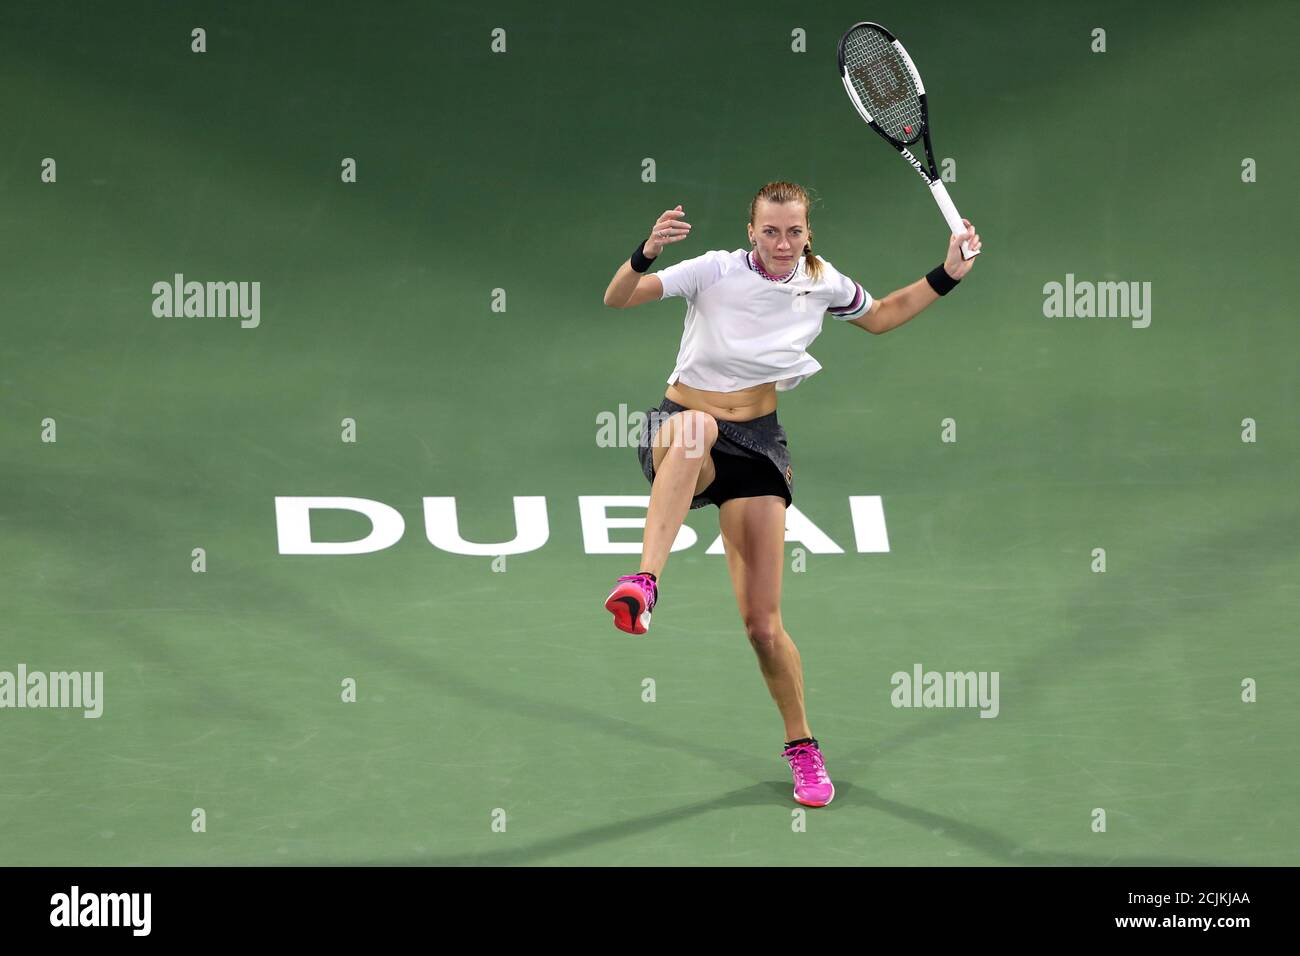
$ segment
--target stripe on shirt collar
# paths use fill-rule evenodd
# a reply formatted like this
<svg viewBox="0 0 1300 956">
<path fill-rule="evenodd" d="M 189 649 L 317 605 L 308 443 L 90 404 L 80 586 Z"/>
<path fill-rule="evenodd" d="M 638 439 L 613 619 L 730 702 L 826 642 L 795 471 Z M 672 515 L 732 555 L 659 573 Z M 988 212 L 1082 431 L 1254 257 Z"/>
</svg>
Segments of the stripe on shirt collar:
<svg viewBox="0 0 1300 956">
<path fill-rule="evenodd" d="M 750 251 L 747 256 L 747 263 L 750 269 L 769 281 L 785 283 L 791 281 L 797 273 L 802 262 L 802 257 L 797 257 L 795 266 L 788 275 L 780 277 L 771 275 L 762 266 L 755 251 Z"/>
</svg>

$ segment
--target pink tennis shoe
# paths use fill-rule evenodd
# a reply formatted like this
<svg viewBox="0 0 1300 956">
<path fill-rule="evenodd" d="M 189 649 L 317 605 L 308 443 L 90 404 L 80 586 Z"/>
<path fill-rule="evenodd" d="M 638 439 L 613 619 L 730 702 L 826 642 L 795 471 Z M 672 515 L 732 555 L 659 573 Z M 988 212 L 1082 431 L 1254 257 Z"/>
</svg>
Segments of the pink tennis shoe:
<svg viewBox="0 0 1300 956">
<path fill-rule="evenodd" d="M 652 611 L 657 602 L 658 592 L 656 580 L 645 573 L 638 573 L 633 575 L 621 576 L 603 606 L 614 615 L 614 624 L 619 629 L 635 635 L 645 634 L 649 629 Z"/>
<path fill-rule="evenodd" d="M 818 807 L 828 805 L 834 797 L 835 789 L 826 771 L 822 755 L 814 738 L 796 741 L 781 753 L 790 763 L 794 780 L 793 796 L 798 803 L 808 806 Z"/>
</svg>

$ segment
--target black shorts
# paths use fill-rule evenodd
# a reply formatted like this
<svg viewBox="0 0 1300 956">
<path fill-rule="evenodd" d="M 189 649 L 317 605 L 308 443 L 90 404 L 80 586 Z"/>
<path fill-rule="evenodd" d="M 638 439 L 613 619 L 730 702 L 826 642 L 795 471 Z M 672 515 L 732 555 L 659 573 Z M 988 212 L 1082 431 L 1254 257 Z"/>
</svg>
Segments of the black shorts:
<svg viewBox="0 0 1300 956">
<path fill-rule="evenodd" d="M 770 495 L 784 498 L 787 509 L 792 502 L 792 495 L 786 482 L 767 458 L 751 454 L 737 455 L 719 451 L 715 448 L 711 453 L 716 473 L 715 480 L 701 492 L 702 496 L 720 507 L 724 501 L 734 498 Z"/>
<path fill-rule="evenodd" d="M 722 503 L 733 498 L 773 495 L 783 498 L 787 509 L 793 502 L 793 484 L 787 436 L 774 413 L 744 423 L 717 419 L 719 435 L 710 454 L 717 474 L 712 483 L 692 499 L 691 509 Z M 638 455 L 644 476 L 653 484 L 654 476 L 652 440 L 663 419 L 686 408 L 665 397 L 659 408 L 647 411 L 647 424 L 638 444 Z"/>
</svg>

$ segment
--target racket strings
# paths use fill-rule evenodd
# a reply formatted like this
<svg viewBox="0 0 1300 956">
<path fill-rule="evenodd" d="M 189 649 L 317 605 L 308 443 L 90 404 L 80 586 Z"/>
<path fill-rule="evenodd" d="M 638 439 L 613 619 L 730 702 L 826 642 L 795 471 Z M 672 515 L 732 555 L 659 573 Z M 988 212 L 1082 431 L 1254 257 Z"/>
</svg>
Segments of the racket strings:
<svg viewBox="0 0 1300 956">
<path fill-rule="evenodd" d="M 919 95 L 908 68 L 895 46 L 881 34 L 869 28 L 861 28 L 847 37 L 844 44 L 845 67 L 850 81 L 863 104 L 874 120 L 889 136 L 904 143 L 914 142 L 921 134 L 922 113 Z"/>
</svg>

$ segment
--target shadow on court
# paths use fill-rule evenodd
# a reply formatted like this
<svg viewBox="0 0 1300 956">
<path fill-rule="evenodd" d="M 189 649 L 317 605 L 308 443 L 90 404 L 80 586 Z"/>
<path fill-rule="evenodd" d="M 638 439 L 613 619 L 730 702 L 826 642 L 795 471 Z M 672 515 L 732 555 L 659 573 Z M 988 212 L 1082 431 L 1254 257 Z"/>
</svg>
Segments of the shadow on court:
<svg viewBox="0 0 1300 956">
<path fill-rule="evenodd" d="M 1215 862 L 1189 857 L 1137 856 L 1128 858 L 1026 849 L 1002 833 L 886 798 L 847 779 L 849 774 L 862 775 L 876 756 L 959 726 L 952 721 L 934 720 L 894 736 L 867 751 L 835 758 L 836 801 L 826 808 L 809 808 L 810 813 L 836 813 L 851 804 L 865 806 L 942 835 L 1003 864 L 1035 866 L 1215 866 Z M 452 695 L 493 711 L 507 710 L 533 718 L 611 735 L 641 746 L 649 744 L 710 761 L 725 770 L 760 779 L 773 773 L 772 761 L 667 734 L 558 701 L 504 694 L 480 682 L 453 674 L 444 664 L 434 664 L 399 647 L 372 642 L 367 648 L 426 690 Z M 705 800 L 696 801 L 627 821 L 605 824 L 509 849 L 426 855 L 398 860 L 376 860 L 358 865 L 440 866 L 544 864 L 553 856 L 582 851 L 647 833 L 709 813 L 749 807 L 798 806 L 791 800 L 791 780 L 781 777 Z M 1042 653 L 1030 668 L 1031 675 L 1046 676 L 1054 650 Z M 337 639 L 355 641 L 355 629 L 342 628 Z M 343 861 L 315 860 L 310 866 Z"/>
<path fill-rule="evenodd" d="M 670 827 L 707 814 L 751 807 L 796 808 L 784 767 L 776 780 L 774 761 L 691 738 L 683 738 L 559 700 L 508 693 L 457 672 L 446 663 L 376 633 L 371 622 L 352 625 L 336 613 L 312 636 L 353 651 L 358 633 L 369 634 L 365 652 L 374 664 L 390 668 L 424 692 L 454 697 L 490 713 L 509 713 L 561 727 L 603 734 L 642 748 L 649 745 L 703 760 L 759 783 L 629 820 L 603 824 L 511 848 L 377 860 L 371 865 L 521 865 L 549 863 L 553 857 L 589 850 Z M 1211 866 L 1217 863 L 1203 859 L 1155 856 L 1119 857 L 1026 849 L 1002 832 L 892 800 L 851 781 L 863 778 L 878 756 L 904 750 L 917 741 L 967 727 L 941 711 L 874 745 L 830 757 L 837 788 L 835 804 L 809 813 L 835 814 L 849 807 L 866 807 L 937 834 L 1003 864 L 1041 866 Z M 1099 618 L 1095 588 L 1079 587 L 1067 612 L 1075 623 L 1073 633 L 1048 645 L 1005 681 L 1022 690 L 1016 706 L 1026 707 L 1052 690 L 1076 660 L 1081 668 L 1112 662 L 1137 646 L 1146 623 L 1132 621 L 1133 610 L 1152 603 L 1146 580 L 1131 578 L 1114 581 L 1107 602 L 1116 618 Z M 140 501 L 104 498 L 99 528 L 117 540 L 164 540 L 167 530 Z M 1263 528 L 1226 530 L 1212 536 L 1205 546 L 1213 553 L 1235 555 L 1264 567 L 1278 558 L 1262 545 L 1275 540 Z M 1163 602 L 1149 614 L 1149 633 L 1162 633 L 1231 599 L 1230 594 L 1195 592 L 1176 602 Z M 143 658 L 185 673 L 185 662 L 170 634 L 154 633 L 147 619 L 133 623 L 130 639 Z M 225 693 L 222 681 L 199 678 L 195 716 L 230 710 L 275 727 L 274 718 Z M 161 481 L 134 474 L 132 495 L 165 498 L 170 493 Z M 317 595 L 276 582 L 280 601 L 305 607 L 316 603 Z M 1160 568 L 1176 567 L 1177 555 L 1163 552 L 1144 566 Z M 78 599 L 78 611 L 94 613 L 90 600 Z M 593 626 L 607 624 L 592 607 Z M 46 481 L 57 485 L 58 475 L 45 475 Z"/>
<path fill-rule="evenodd" d="M 1027 849 L 1000 832 L 896 801 L 853 783 L 849 777 L 862 778 L 878 756 L 908 748 L 914 742 L 966 727 L 943 711 L 869 747 L 831 757 L 838 795 L 831 807 L 810 809 L 810 813 L 835 813 L 850 805 L 864 806 L 933 832 L 1002 864 L 1034 866 L 1217 866 L 1215 861 L 1191 857 L 1153 855 L 1125 857 Z M 422 691 L 454 696 L 491 712 L 511 712 L 531 719 L 608 735 L 642 747 L 648 744 L 705 760 L 727 771 L 761 780 L 774 774 L 771 760 L 665 733 L 561 701 L 502 692 L 487 684 L 455 673 L 445 662 L 432 660 L 372 633 L 366 653 L 421 686 Z M 1076 624 L 1072 634 L 1045 647 L 1019 670 L 1003 677 L 1005 683 L 1023 689 L 1016 705 L 1022 708 L 1049 693 L 1076 660 L 1079 667 L 1105 665 L 1136 647 L 1144 628 L 1159 634 L 1230 599 L 1230 595 L 1195 593 L 1153 609 L 1148 624 L 1133 621 L 1134 609 L 1152 604 L 1148 580 L 1131 578 L 1114 582 L 1106 603 L 1114 609 L 1114 620 L 1099 617 L 1095 588 L 1080 587 L 1067 613 Z M 377 860 L 365 865 L 521 865 L 550 862 L 550 858 L 645 834 L 709 813 L 752 807 L 796 805 L 791 799 L 791 782 L 784 777 L 626 821 L 604 824 L 516 848 Z M 1233 529 L 1213 535 L 1205 546 L 1218 554 L 1249 555 L 1251 561 L 1269 565 L 1274 558 L 1259 545 L 1272 539 L 1260 529 Z M 320 634 L 346 647 L 354 646 L 358 629 L 338 621 L 334 634 Z M 1145 568 L 1175 567 L 1179 555 L 1166 553 L 1147 561 Z"/>
<path fill-rule="evenodd" d="M 426 866 L 501 865 L 550 864 L 552 856 L 589 850 L 604 844 L 644 834 L 703 814 L 749 807 L 771 807 L 790 800 L 791 783 L 784 781 L 761 783 L 708 800 L 694 802 L 629 821 L 607 824 L 536 842 L 524 847 L 443 855 L 433 854 L 399 860 L 349 861 L 311 861 L 305 865 Z M 833 813 L 850 803 L 871 808 L 942 835 L 1001 863 L 1029 866 L 1139 866 L 1164 867 L 1215 866 L 1222 864 L 1193 858 L 1153 856 L 1118 857 L 1023 849 L 1013 840 L 989 828 L 970 825 L 948 817 L 902 804 L 850 783 L 838 784 L 835 802 L 825 808 L 808 808 L 810 814 Z M 853 865 L 871 865 L 871 859 L 864 859 Z M 699 859 L 698 864 L 708 865 L 710 861 Z M 790 801 L 791 810 L 798 806 Z"/>
</svg>

